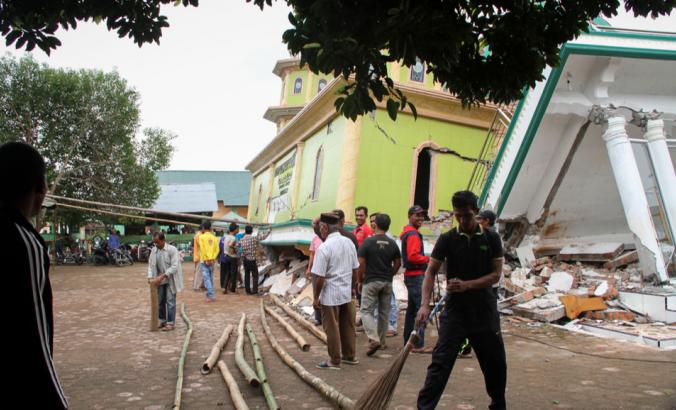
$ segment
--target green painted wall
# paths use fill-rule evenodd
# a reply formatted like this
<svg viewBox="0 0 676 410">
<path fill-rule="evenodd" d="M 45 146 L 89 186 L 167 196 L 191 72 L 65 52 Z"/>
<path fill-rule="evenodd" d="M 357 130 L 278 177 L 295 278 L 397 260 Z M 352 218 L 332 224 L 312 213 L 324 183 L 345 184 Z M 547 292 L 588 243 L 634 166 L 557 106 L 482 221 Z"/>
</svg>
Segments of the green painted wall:
<svg viewBox="0 0 676 410">
<path fill-rule="evenodd" d="M 292 202 L 291 197 L 294 183 L 293 178 L 294 178 L 293 171 L 295 167 L 295 159 L 294 164 L 288 163 L 285 165 L 292 167 L 285 172 L 285 173 L 275 176 L 271 196 L 273 198 L 280 196 L 280 179 L 286 174 L 287 177 L 291 177 L 286 182 L 281 184 L 286 192 L 282 195 L 288 195 L 286 199 L 287 207 L 282 209 L 278 210 L 275 216 L 275 222 L 280 221 L 285 221 L 291 219 L 291 213 L 288 208 L 290 207 Z M 291 157 L 295 157 L 295 147 L 294 147 L 282 157 L 275 162 L 275 169 L 283 166 Z"/>
<path fill-rule="evenodd" d="M 321 213 L 335 208 L 338 186 L 338 181 L 346 121 L 344 117 L 338 116 L 331 122 L 332 133 L 327 135 L 327 127 L 325 126 L 305 141 L 300 172 L 300 181 L 298 197 L 298 210 L 295 218 L 306 218 L 311 219 L 316 217 Z M 320 147 L 324 149 L 322 165 L 322 173 L 318 200 L 311 200 L 314 180 L 314 173 L 317 153 Z M 282 214 L 278 214 L 275 222 L 282 222 L 288 220 L 288 213 L 285 220 Z"/>
<path fill-rule="evenodd" d="M 385 110 L 377 110 L 375 121 L 396 143 L 392 143 L 376 126 L 375 122 L 368 117 L 364 117 L 361 136 L 355 206 L 364 205 L 368 207 L 370 212 L 384 212 L 389 214 L 392 219 L 391 231 L 397 235 L 407 222 L 407 210 L 410 205 L 410 195 L 412 179 L 414 175 L 413 162 L 415 149 L 425 141 L 432 140 L 442 147 L 447 147 L 469 157 L 477 157 L 486 135 L 486 130 L 420 117 L 415 121 L 411 115 L 399 113 L 396 123 L 391 121 Z M 474 164 L 446 154 L 437 154 L 438 166 L 436 180 L 436 208 L 430 214 L 437 214 L 439 209 L 450 209 L 450 198 L 455 191 L 466 189 Z"/>
<path fill-rule="evenodd" d="M 267 202 L 269 198 L 269 184 L 271 173 L 269 169 L 266 170 L 254 178 L 254 182 L 253 186 L 254 192 L 252 196 L 252 202 L 249 208 L 250 217 L 249 219 L 254 222 L 263 222 L 266 214 Z M 262 186 L 262 194 L 259 201 L 259 187 Z M 260 203 L 259 211 L 256 215 L 256 208 L 258 203 Z"/>
<path fill-rule="evenodd" d="M 286 105 L 292 106 L 303 105 L 307 102 L 305 98 L 308 85 L 308 70 L 297 70 L 293 71 L 288 75 L 286 83 L 286 92 L 287 98 Z M 293 89 L 296 79 L 300 77 L 303 81 L 301 93 L 296 94 L 293 93 Z"/>
</svg>

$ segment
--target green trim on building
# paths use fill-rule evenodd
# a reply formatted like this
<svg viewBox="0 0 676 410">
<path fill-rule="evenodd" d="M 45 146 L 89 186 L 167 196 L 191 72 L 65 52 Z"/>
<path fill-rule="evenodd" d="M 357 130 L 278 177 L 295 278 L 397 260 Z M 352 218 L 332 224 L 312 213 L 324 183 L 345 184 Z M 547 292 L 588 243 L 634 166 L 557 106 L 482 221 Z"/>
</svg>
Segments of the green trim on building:
<svg viewBox="0 0 676 410">
<path fill-rule="evenodd" d="M 651 49 L 646 49 L 600 45 L 574 44 L 564 44 L 561 53 L 561 64 L 551 72 L 523 140 L 501 192 L 496 209 L 497 214 L 500 215 L 508 198 L 539 127 L 568 58 L 571 54 L 611 56 L 619 57 L 667 60 L 676 60 L 676 52 L 671 50 Z M 516 115 L 512 120 L 516 119 Z"/>
<path fill-rule="evenodd" d="M 483 205 L 488 193 L 488 189 L 492 183 L 497 171 L 497 166 L 501 161 L 512 134 L 513 129 L 524 105 L 530 89 L 526 88 L 523 93 L 523 96 L 519 102 L 513 115 L 502 143 L 490 171 L 487 179 L 483 187 L 479 202 L 480 206 L 484 206 Z"/>
<path fill-rule="evenodd" d="M 615 31 L 609 31 L 596 30 L 585 33 L 594 36 L 609 37 L 631 39 L 651 40 L 656 41 L 667 41 L 672 42 L 676 41 L 676 35 L 671 34 L 667 33 L 647 33 L 637 32 Z"/>
</svg>

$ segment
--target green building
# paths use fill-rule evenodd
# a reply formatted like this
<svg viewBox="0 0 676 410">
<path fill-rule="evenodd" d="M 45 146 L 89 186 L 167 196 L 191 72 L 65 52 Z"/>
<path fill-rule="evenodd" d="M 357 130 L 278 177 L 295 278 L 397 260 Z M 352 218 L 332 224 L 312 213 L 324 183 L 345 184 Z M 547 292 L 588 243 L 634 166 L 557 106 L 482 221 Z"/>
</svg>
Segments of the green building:
<svg viewBox="0 0 676 410">
<path fill-rule="evenodd" d="M 432 218 L 450 207 L 450 198 L 453 192 L 467 188 L 476 166 L 476 158 L 492 158 L 499 142 L 488 131 L 495 122 L 497 107 L 490 104 L 465 110 L 460 102 L 432 80 L 432 76 L 425 73 L 424 64 L 407 67 L 394 63 L 388 67 L 399 87 L 416 106 L 418 114 L 417 121 L 409 111 L 400 112 L 396 122 L 390 119 L 384 103 L 368 115 L 351 121 L 338 114 L 333 105 L 337 90 L 345 81 L 341 78 L 314 74 L 299 65 L 298 58 L 279 60 L 272 71 L 282 79 L 281 104 L 269 108 L 263 117 L 277 124 L 277 134 L 269 143 L 246 167 L 253 175 L 249 198 L 248 221 L 274 223 L 273 233 L 287 232 L 268 241 L 304 245 L 309 241 L 308 231 L 309 221 L 321 213 L 337 208 L 344 209 L 348 223 L 353 223 L 355 206 L 366 205 L 370 212 L 387 212 L 392 218 L 392 232 L 398 234 L 407 221 L 407 208 L 414 204 L 423 206 Z"/>
</svg>

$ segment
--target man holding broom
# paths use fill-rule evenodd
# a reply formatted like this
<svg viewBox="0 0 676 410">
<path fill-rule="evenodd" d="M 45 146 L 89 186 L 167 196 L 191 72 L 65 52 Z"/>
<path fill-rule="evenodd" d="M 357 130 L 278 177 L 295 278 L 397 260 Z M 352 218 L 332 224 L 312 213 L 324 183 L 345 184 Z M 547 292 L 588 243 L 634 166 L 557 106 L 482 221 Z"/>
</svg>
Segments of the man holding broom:
<svg viewBox="0 0 676 410">
<path fill-rule="evenodd" d="M 446 385 L 463 342 L 467 337 L 474 349 L 485 379 L 486 390 L 491 398 L 489 409 L 505 409 L 506 360 L 495 296 L 491 288 L 492 284 L 498 281 L 502 270 L 503 254 L 500 237 L 495 231 L 483 229 L 475 219 L 478 212 L 478 198 L 470 191 L 461 191 L 454 194 L 452 199 L 453 213 L 459 226 L 440 236 L 434 248 L 423 282 L 422 303 L 416 318 L 416 328 L 424 326 L 430 313 L 429 305 L 434 283 L 434 277 L 445 260 L 447 268 L 447 291 L 451 294 L 445 308 L 440 317 L 439 336 L 432 355 L 432 362 L 428 368 L 425 383 L 419 394 L 417 404 L 418 409 L 435 409 Z"/>
</svg>

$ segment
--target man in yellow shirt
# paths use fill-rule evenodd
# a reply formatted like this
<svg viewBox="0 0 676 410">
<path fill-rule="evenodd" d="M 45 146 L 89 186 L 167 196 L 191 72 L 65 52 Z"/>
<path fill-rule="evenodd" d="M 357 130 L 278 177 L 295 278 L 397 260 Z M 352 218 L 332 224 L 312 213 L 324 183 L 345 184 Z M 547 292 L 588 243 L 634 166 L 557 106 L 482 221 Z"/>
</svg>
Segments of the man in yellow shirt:
<svg viewBox="0 0 676 410">
<path fill-rule="evenodd" d="M 202 232 L 202 226 L 201 224 L 195 235 L 193 241 L 193 258 L 194 264 L 193 287 L 192 285 L 194 291 L 198 291 L 203 288 L 203 282 L 201 270 L 199 268 L 200 257 L 199 256 L 199 237 Z"/>
<path fill-rule="evenodd" d="M 205 286 L 207 290 L 207 303 L 215 301 L 215 297 L 212 280 L 212 273 L 215 261 L 219 253 L 218 240 L 211 230 L 211 223 L 207 220 L 203 225 L 202 235 L 201 233 L 198 238 L 199 248 L 199 264 Z"/>
</svg>

